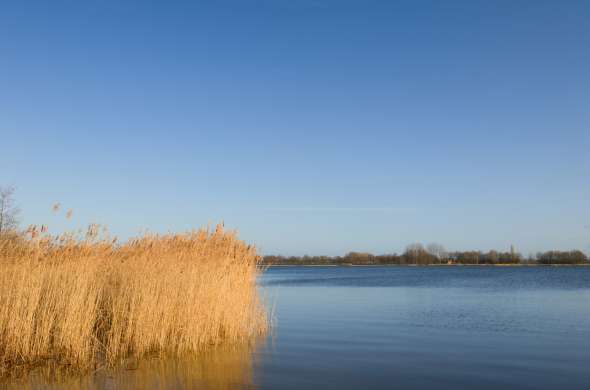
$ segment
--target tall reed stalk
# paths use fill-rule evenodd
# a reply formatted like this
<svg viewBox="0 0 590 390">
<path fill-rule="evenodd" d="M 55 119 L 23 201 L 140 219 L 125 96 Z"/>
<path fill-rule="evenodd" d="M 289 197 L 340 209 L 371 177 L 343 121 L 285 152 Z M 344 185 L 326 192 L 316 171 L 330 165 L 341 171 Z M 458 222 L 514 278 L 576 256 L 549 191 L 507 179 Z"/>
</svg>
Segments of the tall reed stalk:
<svg viewBox="0 0 590 390">
<path fill-rule="evenodd" d="M 0 374 L 9 372 L 12 367 L 34 365 L 49 360 L 81 370 L 90 369 L 99 364 L 113 365 L 130 356 L 139 357 L 151 352 L 182 353 L 202 350 L 210 345 L 248 341 L 267 330 L 267 316 L 257 293 L 256 278 L 260 270 L 255 249 L 238 240 L 234 232 L 224 232 L 220 225 L 213 232 L 203 229 L 183 234 L 148 235 L 120 244 L 109 238 L 98 238 L 98 226 L 91 226 L 85 237 L 77 238 L 72 235 L 50 236 L 33 227 L 26 234 L 0 238 Z"/>
</svg>

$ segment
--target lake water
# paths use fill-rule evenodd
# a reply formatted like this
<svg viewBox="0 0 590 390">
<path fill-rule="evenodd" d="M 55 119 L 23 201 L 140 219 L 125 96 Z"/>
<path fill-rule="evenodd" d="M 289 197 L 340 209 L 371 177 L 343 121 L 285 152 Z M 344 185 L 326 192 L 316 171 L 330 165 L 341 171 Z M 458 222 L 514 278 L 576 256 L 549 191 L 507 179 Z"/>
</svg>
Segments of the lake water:
<svg viewBox="0 0 590 390">
<path fill-rule="evenodd" d="M 261 285 L 276 301 L 276 333 L 274 342 L 259 350 L 254 380 L 263 388 L 327 388 L 474 389 L 590 389 L 590 268 L 555 267 L 273 267 L 266 272 Z"/>
<path fill-rule="evenodd" d="M 590 389 L 590 267 L 271 267 L 260 279 L 260 289 L 274 308 L 274 330 L 267 340 L 263 340 L 255 346 L 215 351 L 197 358 L 162 360 L 155 359 L 128 370 L 65 381 L 58 385 L 27 383 L 29 388 L 103 388 L 180 389 L 184 388 L 347 389 Z"/>
</svg>

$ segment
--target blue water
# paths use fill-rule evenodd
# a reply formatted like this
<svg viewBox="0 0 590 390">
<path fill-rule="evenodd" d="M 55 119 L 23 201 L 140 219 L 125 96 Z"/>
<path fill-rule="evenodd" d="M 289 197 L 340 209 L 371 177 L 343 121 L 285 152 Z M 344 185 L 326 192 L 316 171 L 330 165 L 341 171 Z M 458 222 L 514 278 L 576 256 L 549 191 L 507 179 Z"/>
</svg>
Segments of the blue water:
<svg viewBox="0 0 590 390">
<path fill-rule="evenodd" d="M 407 389 L 590 389 L 590 268 L 569 267 L 270 267 L 260 280 L 260 287 L 274 309 L 274 331 L 269 341 L 254 353 L 254 385 L 261 388 L 276 389 L 299 389 L 303 388 L 346 389 L 392 388 Z"/>
</svg>

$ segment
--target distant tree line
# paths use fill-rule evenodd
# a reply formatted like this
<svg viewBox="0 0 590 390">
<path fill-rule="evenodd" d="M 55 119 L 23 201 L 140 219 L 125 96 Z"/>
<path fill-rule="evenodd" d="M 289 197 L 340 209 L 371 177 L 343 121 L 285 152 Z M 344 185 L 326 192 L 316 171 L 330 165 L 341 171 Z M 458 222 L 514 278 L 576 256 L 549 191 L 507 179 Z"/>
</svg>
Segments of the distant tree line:
<svg viewBox="0 0 590 390">
<path fill-rule="evenodd" d="M 564 251 L 551 251 L 539 253 L 525 258 L 513 249 L 505 252 L 493 250 L 487 252 L 475 251 L 457 251 L 447 252 L 442 245 L 433 243 L 425 247 L 420 243 L 408 245 L 403 254 L 388 254 L 378 255 L 362 252 L 351 252 L 343 256 L 286 256 L 268 255 L 263 257 L 263 264 L 268 265 L 434 265 L 451 264 L 474 265 L 519 264 L 537 264 L 541 265 L 562 264 L 590 264 L 588 257 L 580 250 Z"/>
<path fill-rule="evenodd" d="M 582 252 L 578 250 L 571 251 L 550 251 L 538 254 L 536 259 L 539 264 L 583 264 L 589 261 L 588 257 Z"/>
</svg>

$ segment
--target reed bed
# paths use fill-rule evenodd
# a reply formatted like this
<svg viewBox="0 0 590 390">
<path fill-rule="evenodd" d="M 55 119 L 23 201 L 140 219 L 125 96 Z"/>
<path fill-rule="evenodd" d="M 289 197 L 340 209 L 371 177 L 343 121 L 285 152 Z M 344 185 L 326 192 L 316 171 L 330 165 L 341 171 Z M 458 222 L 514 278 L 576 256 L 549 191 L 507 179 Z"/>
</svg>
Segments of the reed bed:
<svg viewBox="0 0 590 390">
<path fill-rule="evenodd" d="M 68 366 L 77 371 L 93 369 L 101 365 L 114 366 L 130 357 L 138 358 L 154 352 L 179 354 L 201 351 L 212 345 L 248 342 L 268 329 L 267 315 L 256 288 L 256 278 L 260 270 L 255 249 L 237 238 L 235 232 L 225 232 L 219 224 L 214 231 L 203 229 L 182 234 L 154 235 L 147 234 L 122 244 L 108 237 L 99 238 L 98 226 L 92 225 L 84 236 L 65 235 L 51 236 L 34 227 L 24 234 L 0 238 L 0 375 L 7 375 L 13 368 L 37 366 L 46 362 Z"/>
</svg>

